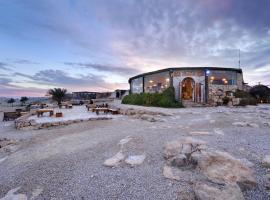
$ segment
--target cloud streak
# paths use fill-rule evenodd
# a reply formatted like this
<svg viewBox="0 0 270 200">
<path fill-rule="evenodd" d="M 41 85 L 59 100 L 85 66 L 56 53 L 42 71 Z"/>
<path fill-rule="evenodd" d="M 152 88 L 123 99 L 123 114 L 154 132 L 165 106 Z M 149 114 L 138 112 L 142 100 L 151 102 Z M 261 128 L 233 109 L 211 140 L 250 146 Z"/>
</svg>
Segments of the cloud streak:
<svg viewBox="0 0 270 200">
<path fill-rule="evenodd" d="M 265 84 L 270 84 L 268 77 L 270 62 L 269 56 L 270 52 L 270 1 L 263 0 L 259 3 L 253 0 L 188 0 L 129 0 L 125 1 L 121 0 L 108 1 L 104 0 L 82 0 L 78 2 L 61 0 L 42 0 L 38 1 L 30 0 L 26 3 L 19 0 L 1 1 L 0 12 L 0 34 L 4 42 L 0 47 L 0 51 L 6 54 L 0 55 L 0 71 L 9 74 L 8 78 L 12 80 L 11 84 L 18 82 L 25 84 L 34 84 L 45 87 L 55 85 L 63 87 L 69 87 L 74 90 L 89 89 L 105 90 L 121 86 L 126 88 L 128 78 L 139 73 L 168 67 L 195 66 L 209 66 L 238 67 L 238 49 L 241 49 L 241 61 L 246 82 L 253 84 L 260 81 Z M 9 72 L 11 65 L 13 71 Z"/>
<path fill-rule="evenodd" d="M 0 62 L 0 70 L 10 71 L 9 70 L 11 69 L 7 66 L 10 66 L 6 63 L 2 62 Z"/>
<path fill-rule="evenodd" d="M 92 63 L 88 63 L 72 62 L 66 62 L 63 64 L 74 67 L 78 67 L 94 69 L 98 71 L 100 71 L 112 73 L 118 74 L 127 75 L 135 74 L 140 72 L 140 70 L 133 68 L 125 67 L 121 67 L 109 65 L 105 65 Z"/>
</svg>

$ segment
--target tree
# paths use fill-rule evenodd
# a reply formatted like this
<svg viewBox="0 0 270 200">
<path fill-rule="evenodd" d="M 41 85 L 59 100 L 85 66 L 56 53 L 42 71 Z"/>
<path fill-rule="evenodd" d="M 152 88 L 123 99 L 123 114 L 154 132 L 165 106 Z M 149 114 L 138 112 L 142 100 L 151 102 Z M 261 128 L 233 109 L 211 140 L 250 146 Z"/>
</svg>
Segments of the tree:
<svg viewBox="0 0 270 200">
<path fill-rule="evenodd" d="M 27 102 L 29 100 L 28 97 L 24 97 L 26 96 L 22 97 L 21 97 L 20 101 L 22 105 L 24 105 L 26 101 Z"/>
<path fill-rule="evenodd" d="M 253 87 L 252 87 L 249 92 L 251 95 L 257 99 L 257 101 L 261 102 L 265 102 L 265 103 L 270 101 L 270 88 L 266 87 L 268 86 L 262 85 L 257 85 Z"/>
<path fill-rule="evenodd" d="M 15 99 L 11 98 L 7 101 L 7 103 L 12 104 L 12 108 L 13 106 L 14 101 L 15 103 Z"/>
<path fill-rule="evenodd" d="M 51 95 L 53 100 L 56 101 L 60 109 L 61 106 L 61 103 L 64 99 L 66 96 L 67 90 L 63 88 L 64 89 L 60 88 L 53 88 L 55 89 L 50 89 L 48 92 L 49 95 Z"/>
</svg>

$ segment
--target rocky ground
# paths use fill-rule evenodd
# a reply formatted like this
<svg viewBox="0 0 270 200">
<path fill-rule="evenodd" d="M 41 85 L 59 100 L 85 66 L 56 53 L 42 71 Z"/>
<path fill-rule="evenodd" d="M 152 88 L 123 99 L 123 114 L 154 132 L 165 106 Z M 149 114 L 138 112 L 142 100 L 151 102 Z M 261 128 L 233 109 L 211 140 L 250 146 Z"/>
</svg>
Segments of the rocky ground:
<svg viewBox="0 0 270 200">
<path fill-rule="evenodd" d="M 222 107 L 210 108 L 165 109 L 136 107 L 123 105 L 122 108 L 129 109 L 134 109 L 126 112 L 132 116 L 123 116 L 115 119 L 103 121 L 92 121 L 40 130 L 15 130 L 12 122 L 0 122 L 0 137 L 3 144 L 0 149 L 0 199 L 126 199 L 202 199 L 231 200 L 235 199 L 260 200 L 270 199 L 270 168 L 269 164 L 270 146 L 270 105 L 261 105 L 256 107 L 236 108 L 228 108 Z M 136 113 L 136 109 L 159 112 L 159 115 L 140 112 Z"/>
</svg>

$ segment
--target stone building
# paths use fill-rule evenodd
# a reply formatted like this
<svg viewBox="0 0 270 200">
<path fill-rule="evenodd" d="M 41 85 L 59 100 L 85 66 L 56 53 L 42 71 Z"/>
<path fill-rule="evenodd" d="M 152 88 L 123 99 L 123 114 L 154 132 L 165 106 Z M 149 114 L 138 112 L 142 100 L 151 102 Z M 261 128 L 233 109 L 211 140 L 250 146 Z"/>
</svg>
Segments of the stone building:
<svg viewBox="0 0 270 200">
<path fill-rule="evenodd" d="M 169 68 L 151 72 L 138 75 L 129 79 L 130 89 L 130 93 L 152 93 L 161 92 L 172 85 L 175 89 L 175 100 L 183 102 L 206 103 L 214 104 L 222 100 L 223 96 L 231 96 L 236 89 L 243 90 L 243 77 L 242 70 L 237 68 L 204 67 L 184 67 L 180 68 Z"/>
</svg>

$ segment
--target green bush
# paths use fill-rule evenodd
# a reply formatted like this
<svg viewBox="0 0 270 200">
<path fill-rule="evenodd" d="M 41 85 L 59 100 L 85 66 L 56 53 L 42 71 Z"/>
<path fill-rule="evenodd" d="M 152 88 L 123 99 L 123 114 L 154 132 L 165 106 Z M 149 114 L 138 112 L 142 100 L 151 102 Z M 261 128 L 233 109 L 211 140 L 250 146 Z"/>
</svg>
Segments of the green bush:
<svg viewBox="0 0 270 200">
<path fill-rule="evenodd" d="M 222 98 L 223 104 L 224 105 L 228 105 L 228 104 L 230 100 L 230 98 L 226 96 Z"/>
<path fill-rule="evenodd" d="M 248 98 L 241 98 L 240 103 L 239 101 L 239 106 L 255 105 L 257 105 L 257 102 L 255 98 L 250 97 Z"/>
<path fill-rule="evenodd" d="M 253 105 L 257 105 L 257 100 L 249 93 L 242 90 L 236 90 L 236 93 L 235 91 L 234 96 L 237 98 L 241 98 L 239 105 L 240 106 Z"/>
<path fill-rule="evenodd" d="M 252 97 L 249 93 L 242 90 L 236 90 L 234 93 L 235 98 L 247 98 Z"/>
<path fill-rule="evenodd" d="M 150 93 L 132 94 L 128 95 L 123 98 L 122 103 L 125 104 L 139 105 L 148 106 L 162 107 L 169 108 L 178 108 L 183 107 L 182 104 L 176 101 L 175 100 L 175 94 L 174 89 L 173 87 L 169 87 L 162 93 Z"/>
</svg>

